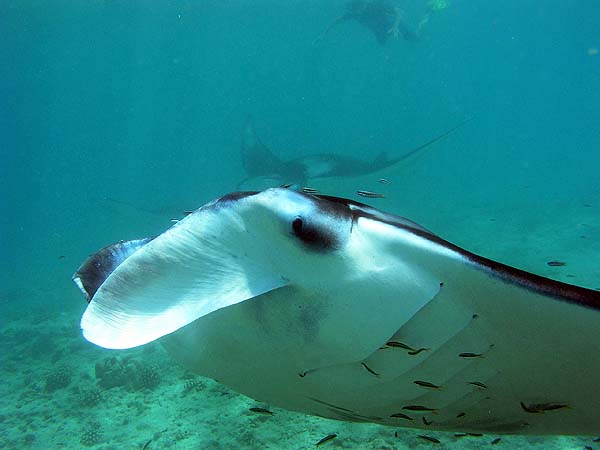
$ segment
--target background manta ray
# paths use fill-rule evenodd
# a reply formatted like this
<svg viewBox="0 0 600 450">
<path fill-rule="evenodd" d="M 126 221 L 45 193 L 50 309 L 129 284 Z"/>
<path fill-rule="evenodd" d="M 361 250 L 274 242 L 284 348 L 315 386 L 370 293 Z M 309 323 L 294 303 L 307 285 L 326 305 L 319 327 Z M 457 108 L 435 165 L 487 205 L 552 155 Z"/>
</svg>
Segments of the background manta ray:
<svg viewBox="0 0 600 450">
<path fill-rule="evenodd" d="M 416 155 L 461 127 L 472 118 L 469 118 L 421 145 L 404 153 L 400 156 L 389 158 L 385 152 L 379 153 L 371 162 L 348 156 L 331 153 L 324 153 L 314 154 L 288 160 L 283 160 L 274 153 L 260 140 L 255 131 L 252 119 L 248 118 L 242 134 L 241 147 L 241 154 L 243 167 L 249 177 L 238 183 L 238 188 L 252 178 L 265 177 L 278 180 L 282 183 L 290 183 L 305 186 L 309 180 L 316 178 L 354 176 L 359 176 L 373 173 L 394 165 Z"/>
</svg>

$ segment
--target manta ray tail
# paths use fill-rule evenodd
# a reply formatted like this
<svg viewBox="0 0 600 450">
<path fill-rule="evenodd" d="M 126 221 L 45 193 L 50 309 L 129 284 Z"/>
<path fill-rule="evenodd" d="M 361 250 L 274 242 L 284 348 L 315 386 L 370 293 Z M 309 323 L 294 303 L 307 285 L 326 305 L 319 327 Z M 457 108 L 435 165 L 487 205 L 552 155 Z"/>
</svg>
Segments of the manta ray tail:
<svg viewBox="0 0 600 450">
<path fill-rule="evenodd" d="M 416 155 L 422 152 L 436 143 L 459 129 L 474 118 L 473 117 L 469 117 L 451 128 L 438 135 L 426 142 L 396 158 L 388 159 L 385 153 L 380 153 L 375 160 L 375 164 L 381 167 L 387 167 L 398 163 Z"/>
</svg>

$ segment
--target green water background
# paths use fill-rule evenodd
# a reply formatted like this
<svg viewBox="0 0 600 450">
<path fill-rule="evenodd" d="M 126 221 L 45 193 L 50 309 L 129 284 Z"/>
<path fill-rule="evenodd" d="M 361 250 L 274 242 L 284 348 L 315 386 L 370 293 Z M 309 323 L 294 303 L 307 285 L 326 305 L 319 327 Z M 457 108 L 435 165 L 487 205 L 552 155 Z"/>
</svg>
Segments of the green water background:
<svg viewBox="0 0 600 450">
<path fill-rule="evenodd" d="M 432 13 L 417 42 L 393 40 L 380 47 L 365 28 L 351 23 L 341 25 L 316 45 L 312 42 L 343 9 L 343 1 L 163 1 L 5 1 L 0 6 L 0 250 L 0 295 L 4 336 L 2 358 L 13 359 L 15 346 L 23 346 L 6 388 L 13 392 L 30 364 L 32 377 L 52 369 L 54 363 L 31 353 L 30 339 L 52 339 L 53 333 L 41 334 L 53 324 L 66 324 L 73 333 L 56 345 L 75 345 L 77 321 L 85 305 L 69 278 L 85 256 L 112 241 L 154 235 L 169 226 L 169 219 L 233 190 L 244 175 L 239 155 L 241 129 L 250 114 L 262 139 L 283 158 L 326 151 L 371 159 L 381 151 L 399 155 L 469 116 L 474 120 L 411 166 L 388 173 L 387 199 L 374 205 L 410 218 L 468 248 L 522 268 L 592 288 L 600 287 L 599 243 L 600 189 L 600 39 L 597 22 L 600 5 L 593 1 L 526 1 L 488 2 L 452 1 L 448 8 Z M 356 189 L 379 187 L 374 179 L 322 183 L 332 193 L 352 196 Z M 426 14 L 426 2 L 399 2 L 414 27 Z M 569 269 L 548 269 L 546 260 L 569 260 Z M 13 414 L 7 404 L 3 417 Z"/>
</svg>

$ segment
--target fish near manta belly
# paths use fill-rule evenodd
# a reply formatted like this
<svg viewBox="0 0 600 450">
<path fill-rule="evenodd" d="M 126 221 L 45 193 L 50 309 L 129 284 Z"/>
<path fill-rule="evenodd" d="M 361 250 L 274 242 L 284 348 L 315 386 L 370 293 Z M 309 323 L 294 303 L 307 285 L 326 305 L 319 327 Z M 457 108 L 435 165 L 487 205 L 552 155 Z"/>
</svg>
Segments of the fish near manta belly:
<svg viewBox="0 0 600 450">
<path fill-rule="evenodd" d="M 596 389 L 600 370 L 600 292 L 554 281 L 475 255 L 446 241 L 413 222 L 350 200 L 277 188 L 264 191 L 229 194 L 202 207 L 153 239 L 117 243 L 119 252 L 107 247 L 84 263 L 73 277 L 90 301 L 80 323 L 85 338 L 102 347 L 120 349 L 138 346 L 159 339 L 178 361 L 197 372 L 217 380 L 253 398 L 284 408 L 341 420 L 360 421 L 433 430 L 531 434 L 600 434 L 600 390 Z"/>
</svg>

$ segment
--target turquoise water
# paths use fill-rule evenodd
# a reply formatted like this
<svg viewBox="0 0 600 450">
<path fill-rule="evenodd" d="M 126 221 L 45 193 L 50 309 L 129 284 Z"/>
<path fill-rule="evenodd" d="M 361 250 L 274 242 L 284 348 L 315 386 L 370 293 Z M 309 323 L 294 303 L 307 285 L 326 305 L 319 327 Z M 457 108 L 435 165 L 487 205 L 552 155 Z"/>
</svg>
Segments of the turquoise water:
<svg viewBox="0 0 600 450">
<path fill-rule="evenodd" d="M 120 353 L 100 349 L 82 339 L 78 323 L 86 303 L 69 278 L 87 256 L 110 242 L 156 235 L 172 225 L 169 220 L 233 190 L 246 177 L 239 154 L 243 124 L 251 115 L 261 140 L 282 158 L 325 152 L 371 160 L 382 151 L 398 156 L 471 116 L 472 121 L 416 159 L 374 175 L 311 180 L 311 186 L 326 193 L 356 198 L 356 189 L 385 190 L 386 198 L 369 200 L 371 205 L 417 221 L 445 238 L 480 254 L 545 276 L 591 288 L 600 288 L 600 126 L 600 39 L 597 21 L 600 5 L 593 1 L 450 1 L 447 8 L 428 12 L 426 1 L 397 1 L 411 27 L 420 28 L 418 42 L 394 38 L 380 46 L 368 29 L 355 22 L 342 23 L 317 42 L 313 42 L 344 9 L 344 1 L 251 1 L 90 2 L 5 0 L 0 7 L 0 190 L 0 281 L 2 402 L 0 406 L 0 448 L 144 448 L 238 448 L 313 448 L 318 440 L 333 432 L 339 436 L 323 448 L 413 448 L 433 445 L 416 438 L 417 432 L 374 425 L 340 423 L 275 409 L 273 417 L 248 412 L 255 402 L 177 367 L 158 343 Z M 503 437 L 498 447 L 579 448 L 593 444 L 590 437 Z M 445 448 L 485 448 L 496 436 L 462 439 L 436 432 Z M 127 380 L 116 386 L 103 385 L 99 372 L 110 364 L 127 372 Z M 567 261 L 564 267 L 547 267 L 549 260 Z M 247 187 L 258 187 L 262 180 L 249 180 Z M 383 187 L 377 180 L 383 176 L 391 182 Z"/>
</svg>

